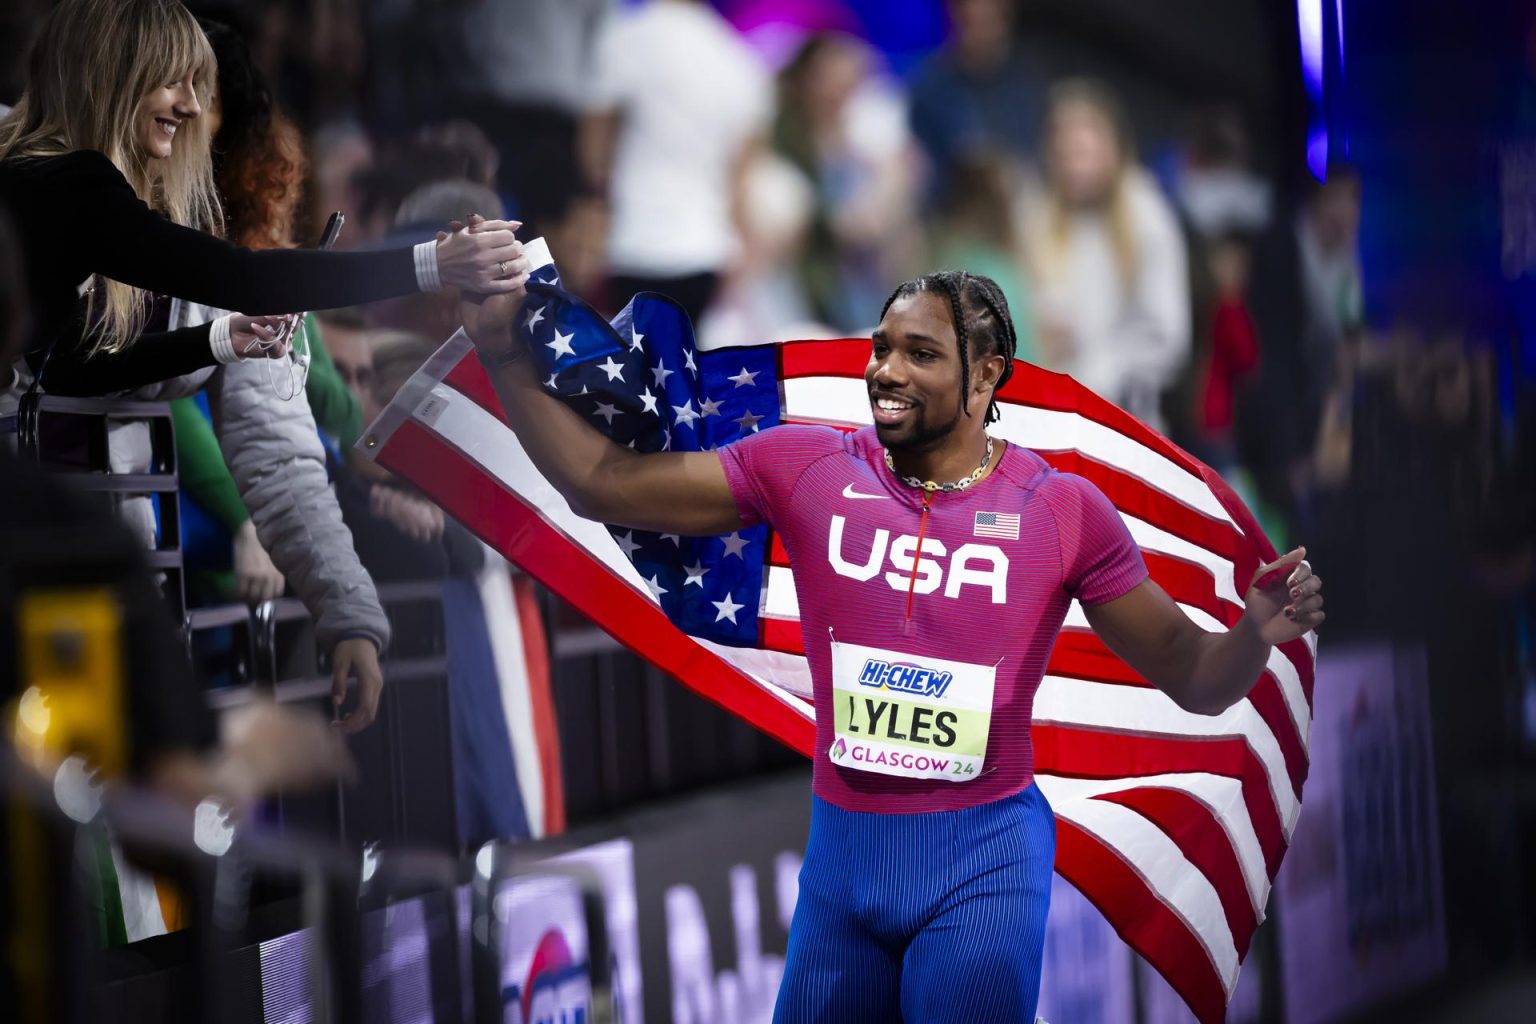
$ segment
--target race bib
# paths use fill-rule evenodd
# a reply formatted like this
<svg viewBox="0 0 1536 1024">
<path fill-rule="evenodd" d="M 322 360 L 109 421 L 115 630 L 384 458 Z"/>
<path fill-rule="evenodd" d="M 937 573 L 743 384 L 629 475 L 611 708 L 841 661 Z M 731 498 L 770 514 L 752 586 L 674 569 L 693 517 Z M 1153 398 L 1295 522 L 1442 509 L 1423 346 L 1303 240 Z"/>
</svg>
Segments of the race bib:
<svg viewBox="0 0 1536 1024">
<path fill-rule="evenodd" d="M 892 775 L 963 782 L 980 776 L 986 752 L 995 682 L 995 667 L 928 658 L 833 641 L 831 645 L 833 681 L 834 741 L 828 755 L 833 763 L 841 767 Z"/>
</svg>

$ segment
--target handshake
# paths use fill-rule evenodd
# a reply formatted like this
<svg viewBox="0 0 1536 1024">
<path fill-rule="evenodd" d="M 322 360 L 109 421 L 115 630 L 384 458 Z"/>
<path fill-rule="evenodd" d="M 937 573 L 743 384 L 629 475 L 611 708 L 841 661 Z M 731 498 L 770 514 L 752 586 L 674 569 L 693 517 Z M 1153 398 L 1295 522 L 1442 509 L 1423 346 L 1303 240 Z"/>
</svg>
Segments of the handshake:
<svg viewBox="0 0 1536 1024">
<path fill-rule="evenodd" d="M 522 225 L 519 221 L 489 220 L 474 214 L 465 222 L 453 221 L 437 235 L 435 246 L 435 277 L 439 287 L 479 296 L 512 295 L 520 306 L 522 290 L 532 267 L 514 231 Z M 228 353 L 225 359 L 283 359 L 288 355 L 301 319 L 299 315 L 253 316 L 234 314 L 228 318 Z"/>
<path fill-rule="evenodd" d="M 452 221 L 447 230 L 438 232 L 436 246 L 438 275 L 444 287 L 480 294 L 504 294 L 520 292 L 526 282 L 530 268 L 521 244 L 513 234 L 522 224 L 516 221 L 488 220 L 472 214 L 466 222 Z"/>
</svg>

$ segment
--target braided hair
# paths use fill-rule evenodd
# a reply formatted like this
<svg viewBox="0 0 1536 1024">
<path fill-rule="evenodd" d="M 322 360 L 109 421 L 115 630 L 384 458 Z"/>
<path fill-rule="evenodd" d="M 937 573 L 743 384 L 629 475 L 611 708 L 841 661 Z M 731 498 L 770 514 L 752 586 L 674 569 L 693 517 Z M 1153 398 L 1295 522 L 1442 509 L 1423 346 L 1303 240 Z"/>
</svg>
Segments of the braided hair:
<svg viewBox="0 0 1536 1024">
<path fill-rule="evenodd" d="M 881 320 L 896 300 L 927 292 L 944 296 L 948 299 L 960 358 L 961 409 L 968 412 L 968 400 L 971 345 L 975 344 L 978 356 L 1001 355 L 1006 363 L 993 394 L 1011 378 L 1017 342 L 1017 337 L 1004 294 L 992 278 L 963 271 L 939 271 L 908 280 L 897 287 L 881 309 Z M 998 421 L 999 415 L 995 396 L 989 404 L 984 421 L 988 424 Z"/>
</svg>

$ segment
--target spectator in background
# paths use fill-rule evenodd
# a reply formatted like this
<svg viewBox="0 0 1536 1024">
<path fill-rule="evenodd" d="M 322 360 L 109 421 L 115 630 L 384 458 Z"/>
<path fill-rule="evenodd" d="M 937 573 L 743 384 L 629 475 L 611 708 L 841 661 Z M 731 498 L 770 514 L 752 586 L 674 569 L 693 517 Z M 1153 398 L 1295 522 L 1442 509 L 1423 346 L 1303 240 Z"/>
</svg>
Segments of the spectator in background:
<svg viewBox="0 0 1536 1024">
<path fill-rule="evenodd" d="M 393 475 L 367 459 L 349 460 L 349 471 L 338 480 L 338 497 L 364 563 L 380 582 L 435 580 L 450 576 L 471 576 L 480 569 L 484 557 L 480 546 L 459 524 L 447 520 L 435 504 L 400 483 Z M 373 331 L 366 334 L 368 370 L 363 374 L 372 378 L 372 387 L 364 397 L 364 416 L 370 423 L 411 375 L 437 349 L 437 343 L 406 331 Z M 362 352 L 348 352 L 346 362 L 362 357 Z"/>
<path fill-rule="evenodd" d="M 1190 446 L 1194 454 L 1220 473 L 1230 473 L 1238 462 L 1234 429 L 1236 398 L 1242 384 L 1258 366 L 1259 355 L 1257 331 L 1247 306 L 1250 258 L 1248 239 L 1235 232 L 1204 242 L 1198 250 L 1208 267 L 1212 296 L 1199 324 L 1193 377 Z"/>
<path fill-rule="evenodd" d="M 1216 105 L 1196 112 L 1178 155 L 1171 189 L 1176 199 L 1188 252 L 1190 304 L 1194 329 L 1192 366 L 1164 396 L 1170 437 L 1240 484 L 1247 482 L 1231 475 L 1238 468 L 1233 430 L 1236 398 L 1241 382 L 1258 364 L 1257 340 L 1246 300 L 1252 242 L 1267 226 L 1270 215 L 1270 185 L 1250 170 L 1247 132 L 1239 111 L 1231 105 Z"/>
<path fill-rule="evenodd" d="M 426 125 L 411 135 L 383 142 L 376 162 L 362 174 L 358 225 L 369 243 L 389 242 L 401 222 L 400 211 L 402 203 L 425 186 L 444 181 L 468 182 L 479 187 L 478 197 L 490 196 L 493 208 L 501 211 L 505 206 L 493 190 L 500 156 L 481 129 L 463 119 Z M 423 238 L 432 238 L 432 231 L 424 231 Z"/>
<path fill-rule="evenodd" d="M 550 223 L 544 237 L 559 265 L 561 286 L 566 290 L 590 302 L 597 302 L 609 272 L 607 248 L 612 213 L 605 198 L 595 188 L 587 187 L 572 197 L 564 212 Z"/>
<path fill-rule="evenodd" d="M 861 41 L 839 33 L 810 34 L 779 75 L 779 105 L 773 132 L 774 149 L 797 167 L 812 184 L 817 203 L 801 263 L 800 280 L 814 316 L 842 330 L 855 331 L 867 326 L 868 309 L 877 308 L 893 282 L 902 278 L 917 260 L 914 150 L 899 111 L 870 81 L 871 51 Z"/>
<path fill-rule="evenodd" d="M 1001 159 L 981 153 L 960 158 L 945 176 L 948 186 L 935 221 L 932 244 L 933 264 L 992 278 L 1003 291 L 1016 326 L 1017 337 L 1015 358 L 1029 362 L 1039 362 L 1033 327 L 1032 295 L 1026 272 L 1027 257 L 1019 228 L 1021 218 L 1017 210 L 1010 169 Z"/>
<path fill-rule="evenodd" d="M 1041 134 L 1041 116 L 1045 88 L 1044 79 L 1019 51 L 1015 39 L 1016 0 L 948 0 L 951 35 L 946 45 L 922 65 L 911 83 L 910 118 L 912 130 L 927 157 L 931 176 L 929 196 L 935 201 L 950 192 L 949 172 L 960 161 L 985 151 L 995 153 L 1010 163 L 1012 171 L 1032 162 Z"/>
<path fill-rule="evenodd" d="M 810 182 L 788 158 L 766 149 L 750 162 L 743 185 L 745 225 L 743 253 L 716 303 L 698 328 L 700 348 L 801 338 L 834 337 L 840 332 L 813 317 L 799 276 L 816 208 L 816 197 Z M 561 260 L 562 281 L 569 274 Z"/>
<path fill-rule="evenodd" d="M 765 129 L 773 103 L 768 78 L 757 57 L 717 12 L 698 0 L 657 0 L 613 16 L 599 43 L 590 117 L 585 128 L 584 150 L 591 179 L 611 201 L 610 298 L 619 307 L 638 291 L 658 291 L 678 301 L 697 325 L 740 252 L 742 182 Z"/>
<path fill-rule="evenodd" d="M 324 327 L 328 350 L 339 377 L 348 391 L 358 403 L 360 412 L 369 405 L 364 397 L 371 394 L 373 379 L 372 357 L 367 338 L 368 328 L 363 313 L 354 307 L 322 312 L 319 317 Z"/>
<path fill-rule="evenodd" d="M 331 213 L 341 211 L 354 220 L 360 219 L 374 158 L 374 146 L 368 134 L 355 120 L 336 120 L 322 126 L 309 138 L 310 174 L 305 191 L 309 198 L 304 222 L 295 225 L 303 238 L 318 237 Z M 363 238 L 363 225 L 358 223 L 339 240 L 338 248 L 354 248 Z"/>
<path fill-rule="evenodd" d="M 485 130 L 501 157 L 498 189 L 510 199 L 512 214 L 525 224 L 527 238 L 540 236 L 563 214 L 585 185 L 578 156 L 578 133 L 592 81 L 606 72 L 594 62 L 594 46 L 613 0 L 472 0 L 444 6 L 438 16 L 445 29 L 444 51 L 453 55 L 444 68 L 464 116 Z"/>
<path fill-rule="evenodd" d="M 1187 257 L 1184 241 L 1172 208 L 1136 161 L 1133 142 L 1118 101 L 1104 85 L 1087 79 L 1060 83 L 1051 90 L 1046 132 L 1044 187 L 1025 218 L 1033 266 L 1038 276 L 1037 333 L 1043 365 L 1063 372 L 1153 426 L 1161 426 L 1160 396 L 1186 365 L 1191 344 Z"/>
<path fill-rule="evenodd" d="M 374 346 L 399 351 L 405 358 L 391 358 L 392 368 L 404 372 L 394 384 L 396 388 L 423 362 L 434 346 L 418 347 L 418 343 L 426 344 L 427 339 L 407 332 L 369 328 L 360 310 L 343 309 L 323 314 L 328 342 L 339 376 L 363 409 L 369 423 L 383 407 L 375 398 Z M 434 543 L 444 530 L 445 518 L 441 510 L 428 500 L 394 485 L 393 478 L 370 460 L 359 458 L 350 447 L 343 450 L 336 474 L 341 494 L 348 499 L 353 514 L 366 507 L 371 515 L 391 523 L 396 531 L 421 543 Z M 362 548 L 364 564 L 374 557 L 383 558 L 382 549 Z M 387 578 L 397 568 L 382 560 L 381 569 Z M 406 365 L 418 355 L 420 361 Z"/>
<path fill-rule="evenodd" d="M 1323 183 L 1308 179 L 1308 192 L 1296 215 L 1279 219 L 1255 249 L 1249 299 L 1262 353 L 1257 377 L 1239 397 L 1239 437 L 1243 461 L 1254 474 L 1260 498 L 1279 514 L 1293 522 L 1304 511 L 1312 486 L 1310 465 L 1327 395 L 1333 389 L 1346 340 L 1360 327 L 1361 285 L 1358 242 L 1361 194 L 1359 177 L 1351 168 L 1331 167 Z"/>
<path fill-rule="evenodd" d="M 416 244 L 433 238 L 440 224 L 466 220 L 469 213 L 482 209 L 491 210 L 496 218 L 502 215 L 501 202 L 497 195 L 483 184 L 462 177 L 443 180 L 430 180 L 406 193 L 392 213 L 393 222 L 385 244 Z M 373 304 L 365 315 L 370 326 L 404 331 L 428 338 L 436 346 L 453 334 L 459 327 L 458 292 L 452 289 L 437 293 L 421 293 L 399 297 Z M 423 161 L 422 168 L 430 168 L 431 164 Z"/>
<path fill-rule="evenodd" d="M 1235 231 L 1254 236 L 1268 225 L 1271 213 L 1271 191 L 1268 183 L 1251 170 L 1248 135 L 1239 110 L 1229 106 L 1218 106 L 1198 112 L 1181 153 L 1176 172 L 1176 202 L 1196 233 L 1207 238 Z"/>
</svg>

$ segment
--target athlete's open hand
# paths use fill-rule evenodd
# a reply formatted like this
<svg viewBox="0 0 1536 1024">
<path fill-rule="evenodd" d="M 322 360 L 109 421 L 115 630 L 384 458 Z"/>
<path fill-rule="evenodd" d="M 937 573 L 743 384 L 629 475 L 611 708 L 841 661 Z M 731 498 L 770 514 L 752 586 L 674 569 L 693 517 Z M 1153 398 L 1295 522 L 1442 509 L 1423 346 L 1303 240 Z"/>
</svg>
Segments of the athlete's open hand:
<svg viewBox="0 0 1536 1024">
<path fill-rule="evenodd" d="M 1259 629 L 1262 639 L 1272 646 L 1298 637 L 1320 625 L 1326 617 L 1323 611 L 1322 582 L 1305 559 L 1305 547 L 1297 547 L 1277 560 L 1262 566 L 1257 570 L 1246 596 L 1246 614 Z"/>
</svg>

